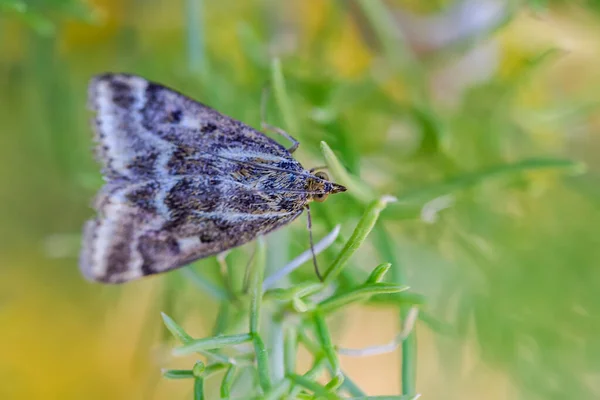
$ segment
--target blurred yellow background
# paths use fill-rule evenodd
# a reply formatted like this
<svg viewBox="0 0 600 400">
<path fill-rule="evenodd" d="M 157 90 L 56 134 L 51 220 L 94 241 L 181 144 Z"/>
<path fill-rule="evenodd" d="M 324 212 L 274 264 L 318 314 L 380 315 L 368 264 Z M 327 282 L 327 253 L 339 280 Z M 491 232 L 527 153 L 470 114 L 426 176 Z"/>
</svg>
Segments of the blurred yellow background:
<svg viewBox="0 0 600 400">
<path fill-rule="evenodd" d="M 600 271 L 598 135 L 600 11 L 595 2 L 531 1 L 527 2 L 479 1 L 371 1 L 297 0 L 206 1 L 0 0 L 0 399 L 191 399 L 191 381 L 162 379 L 161 368 L 190 368 L 195 358 L 173 359 L 159 313 L 166 310 L 196 338 L 210 335 L 220 304 L 176 272 L 112 288 L 86 282 L 77 268 L 81 225 L 93 214 L 88 205 L 103 181 L 93 158 L 85 89 L 90 76 L 107 71 L 136 73 L 175 88 L 255 127 L 260 126 L 259 103 L 274 57 L 280 58 L 296 125 L 282 117 L 274 101 L 269 106 L 269 122 L 286 128 L 303 143 L 295 157 L 307 167 L 323 164 L 318 142 L 326 140 L 348 170 L 378 193 L 392 193 L 403 201 L 381 214 L 394 260 L 384 257 L 377 232 L 358 252 L 348 269 L 371 271 L 380 261 L 401 264 L 405 283 L 425 298 L 424 317 L 417 325 L 416 388 L 424 399 L 600 399 Z M 375 303 L 353 307 L 329 319 L 336 346 L 359 348 L 391 341 L 400 328 L 398 309 Z M 369 396 L 401 394 L 401 353 L 397 350 L 389 354 L 358 358 L 340 356 L 345 373 Z M 317 238 L 342 223 L 342 237 L 348 238 L 365 207 L 349 197 L 314 206 Z M 285 228 L 290 258 L 307 248 L 304 221 Z M 241 275 L 250 249 L 236 250 Z M 196 270 L 217 270 L 213 259 L 199 262 Z M 301 352 L 298 370 L 303 373 L 309 366 L 309 357 Z M 315 279 L 308 264 L 295 279 Z M 219 377 L 207 380 L 207 392 L 216 393 Z M 322 266 L 334 258 L 334 252 L 322 256 Z"/>
</svg>

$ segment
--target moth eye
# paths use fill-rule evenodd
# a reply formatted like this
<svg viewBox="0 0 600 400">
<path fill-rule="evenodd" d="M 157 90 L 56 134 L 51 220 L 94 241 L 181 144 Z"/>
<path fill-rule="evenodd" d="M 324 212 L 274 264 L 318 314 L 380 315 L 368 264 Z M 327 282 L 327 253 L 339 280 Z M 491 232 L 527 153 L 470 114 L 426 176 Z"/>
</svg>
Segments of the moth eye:
<svg viewBox="0 0 600 400">
<path fill-rule="evenodd" d="M 320 172 L 316 172 L 315 176 L 318 178 L 325 180 L 329 180 L 328 174 L 322 171 L 318 171 Z"/>
<path fill-rule="evenodd" d="M 323 193 L 319 194 L 315 194 L 313 198 L 314 200 L 318 202 L 322 202 L 325 201 L 328 196 L 328 194 L 326 193 Z"/>
</svg>

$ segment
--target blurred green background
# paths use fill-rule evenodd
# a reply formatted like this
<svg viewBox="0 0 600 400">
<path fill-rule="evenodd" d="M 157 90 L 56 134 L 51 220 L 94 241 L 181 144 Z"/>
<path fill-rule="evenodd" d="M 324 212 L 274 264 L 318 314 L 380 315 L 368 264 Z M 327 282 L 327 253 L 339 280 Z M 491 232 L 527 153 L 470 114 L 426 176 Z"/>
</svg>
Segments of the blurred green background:
<svg viewBox="0 0 600 400">
<path fill-rule="evenodd" d="M 90 76 L 107 71 L 136 73 L 175 88 L 257 128 L 260 122 L 259 107 L 261 91 L 270 77 L 273 56 L 281 61 L 292 112 L 283 115 L 273 100 L 269 106 L 269 122 L 284 127 L 302 143 L 295 156 L 308 168 L 323 163 L 318 144 L 324 139 L 347 169 L 377 193 L 395 195 L 400 201 L 386 209 L 379 224 L 348 269 L 369 272 L 378 262 L 393 262 L 399 278 L 425 299 L 417 326 L 416 389 L 426 399 L 600 399 L 600 192 L 599 169 L 600 9 L 595 1 L 454 1 L 301 0 L 203 1 L 131 0 L 0 0 L 0 399 L 173 399 L 190 397 L 189 383 L 160 379 L 160 368 L 191 364 L 171 359 L 158 312 L 166 309 L 198 337 L 209 334 L 219 304 L 178 272 L 117 287 L 106 287 L 85 282 L 76 267 L 81 225 L 93 214 L 88 205 L 102 181 L 93 159 L 85 88 Z M 332 320 L 335 343 L 350 348 L 389 342 L 398 331 L 397 309 L 375 303 L 352 309 Z M 341 357 L 348 375 L 369 395 L 400 394 L 400 353 L 360 358 Z M 314 205 L 315 235 L 321 237 L 339 222 L 346 239 L 365 207 L 349 194 Z M 278 240 L 284 240 L 277 257 L 290 258 L 308 247 L 305 223 L 301 218 L 268 242 L 271 257 Z M 315 279 L 308 263 L 293 277 L 297 281 Z M 213 259 L 198 262 L 197 271 L 218 271 Z M 248 248 L 233 253 L 242 274 Z M 334 253 L 319 257 L 326 263 Z"/>
</svg>

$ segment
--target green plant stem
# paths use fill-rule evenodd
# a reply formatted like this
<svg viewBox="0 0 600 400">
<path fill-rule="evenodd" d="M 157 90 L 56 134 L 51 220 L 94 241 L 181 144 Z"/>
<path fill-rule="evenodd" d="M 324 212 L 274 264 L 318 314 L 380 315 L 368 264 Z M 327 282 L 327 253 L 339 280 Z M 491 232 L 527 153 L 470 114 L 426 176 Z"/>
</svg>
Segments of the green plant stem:
<svg viewBox="0 0 600 400">
<path fill-rule="evenodd" d="M 249 277 L 250 281 L 249 287 L 250 293 L 250 319 L 249 330 L 251 334 L 257 334 L 259 330 L 260 318 L 260 308 L 262 300 L 263 291 L 262 290 L 262 283 L 264 276 L 266 252 L 266 247 L 264 238 L 260 237 L 257 240 L 257 246 L 253 261 L 250 267 Z"/>
<path fill-rule="evenodd" d="M 204 46 L 203 32 L 204 22 L 202 14 L 203 10 L 203 0 L 185 0 L 185 12 L 187 45 L 188 65 L 189 70 L 193 72 L 205 72 L 206 66 L 205 58 L 206 54 Z"/>
<path fill-rule="evenodd" d="M 295 372 L 296 366 L 296 354 L 298 347 L 298 337 L 297 330 L 296 326 L 290 324 L 284 327 L 284 369 L 286 375 Z"/>
<path fill-rule="evenodd" d="M 289 96 L 287 92 L 285 81 L 281 64 L 281 61 L 277 58 L 273 58 L 271 65 L 271 73 L 272 85 L 274 92 L 276 101 L 279 109 L 284 121 L 285 129 L 292 135 L 299 131 L 298 125 Z"/>
<path fill-rule="evenodd" d="M 267 341 L 267 346 L 269 350 L 269 364 L 272 382 L 278 382 L 285 378 L 284 341 L 283 318 L 279 315 L 272 308 L 266 307 L 265 324 L 268 328 Z M 276 235 L 270 235 L 267 239 L 268 246 L 267 253 L 266 271 L 269 277 L 273 277 L 282 266 L 286 264 L 289 257 L 289 232 L 285 230 Z M 284 276 L 280 276 L 276 281 L 271 282 L 278 287 L 289 286 L 289 282 L 288 278 Z M 262 281 L 263 298 L 263 302 L 266 302 L 264 289 L 267 283 L 266 279 Z"/>
<path fill-rule="evenodd" d="M 414 395 L 416 392 L 416 380 L 417 346 L 416 325 L 409 335 L 403 340 L 401 348 L 402 350 L 402 361 L 401 365 L 402 371 L 402 393 L 406 395 Z M 403 308 L 400 315 L 403 321 L 404 321 L 407 315 L 407 310 Z"/>
<path fill-rule="evenodd" d="M 173 354 L 176 356 L 181 356 L 204 350 L 217 349 L 229 346 L 236 345 L 252 341 L 253 337 L 251 334 L 240 334 L 236 335 L 228 335 L 198 339 L 194 339 L 180 347 L 173 349 Z"/>
<path fill-rule="evenodd" d="M 230 397 L 231 389 L 236 377 L 237 369 L 234 365 L 230 365 L 223 378 L 221 384 L 220 388 L 220 392 L 221 398 L 225 399 Z"/>
<path fill-rule="evenodd" d="M 217 336 L 221 335 L 225 333 L 228 326 L 231 310 L 233 306 L 231 305 L 230 301 L 221 301 L 215 322 L 212 329 L 212 335 Z"/>
<path fill-rule="evenodd" d="M 194 381 L 194 400 L 203 400 L 204 398 L 204 378 L 202 377 L 196 377 Z"/>
<path fill-rule="evenodd" d="M 263 398 L 265 400 L 275 400 L 279 399 L 284 398 L 285 394 L 289 391 L 292 384 L 289 379 L 282 379 L 278 384 L 273 387 L 267 392 L 265 394 Z"/>
<path fill-rule="evenodd" d="M 341 370 L 336 352 L 334 347 L 332 343 L 331 337 L 324 317 L 320 310 L 315 310 L 313 313 L 313 322 L 315 326 L 315 332 L 321 344 L 322 350 L 326 357 L 329 362 L 335 376 L 341 375 Z"/>
<path fill-rule="evenodd" d="M 326 358 L 322 356 L 318 356 L 320 357 L 315 357 L 313 364 L 309 370 L 302 376 L 308 380 L 315 380 L 326 366 L 327 362 Z M 291 388 L 289 398 L 295 399 L 301 391 L 303 387 L 296 385 Z M 288 375 L 293 375 L 293 373 L 289 373 Z"/>
<path fill-rule="evenodd" d="M 415 327 L 402 342 L 401 347 L 401 380 L 402 394 L 410 396 L 416 394 L 416 370 L 417 348 Z M 379 223 L 376 229 L 377 241 L 377 247 L 382 257 L 392 262 L 391 277 L 394 282 L 402 285 L 406 283 L 406 273 L 402 265 L 397 259 L 392 242 L 382 223 Z M 399 310 L 399 317 L 401 322 L 406 320 L 410 307 L 407 305 L 400 305 Z"/>
<path fill-rule="evenodd" d="M 345 374 L 344 375 L 345 378 L 341 388 L 347 392 L 352 396 L 366 396 L 366 394 L 360 389 L 356 383 Z"/>
<path fill-rule="evenodd" d="M 268 354 L 263 341 L 259 334 L 261 306 L 263 293 L 262 286 L 264 275 L 266 259 L 266 246 L 264 238 L 260 237 L 257 240 L 257 246 L 253 262 L 250 267 L 249 276 L 250 308 L 249 329 L 255 349 L 259 382 L 262 388 L 265 393 L 270 389 L 271 385 L 270 375 L 269 371 Z"/>
</svg>

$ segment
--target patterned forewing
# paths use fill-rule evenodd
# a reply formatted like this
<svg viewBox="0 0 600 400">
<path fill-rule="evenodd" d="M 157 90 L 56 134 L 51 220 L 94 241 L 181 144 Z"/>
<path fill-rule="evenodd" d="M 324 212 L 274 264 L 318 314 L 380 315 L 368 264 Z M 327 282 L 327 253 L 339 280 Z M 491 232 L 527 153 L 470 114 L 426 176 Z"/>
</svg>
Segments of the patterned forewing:
<svg viewBox="0 0 600 400">
<path fill-rule="evenodd" d="M 154 177 L 163 178 L 169 175 L 200 174 L 215 172 L 211 165 L 212 160 L 218 158 L 262 164 L 290 171 L 302 172 L 304 168 L 292 158 L 285 148 L 269 137 L 238 121 L 228 117 L 177 92 L 136 76 L 120 74 L 106 74 L 93 79 L 89 87 L 89 106 L 96 112 L 95 127 L 98 156 L 105 167 L 105 175 L 112 179 L 122 178 L 132 180 Z"/>
</svg>

